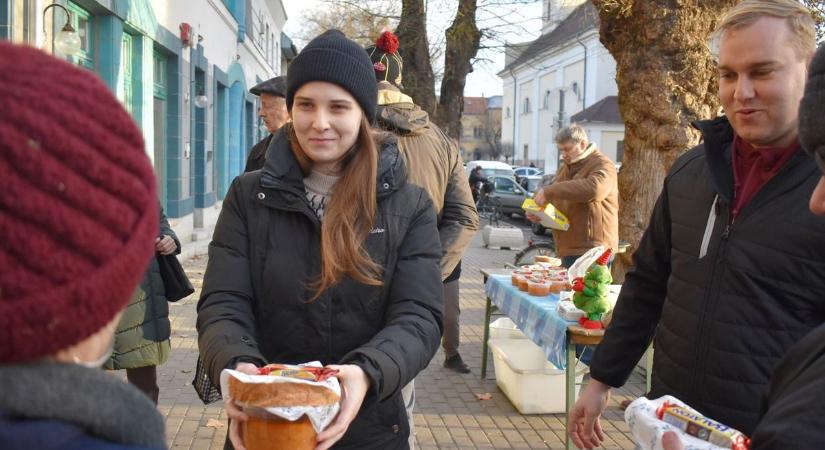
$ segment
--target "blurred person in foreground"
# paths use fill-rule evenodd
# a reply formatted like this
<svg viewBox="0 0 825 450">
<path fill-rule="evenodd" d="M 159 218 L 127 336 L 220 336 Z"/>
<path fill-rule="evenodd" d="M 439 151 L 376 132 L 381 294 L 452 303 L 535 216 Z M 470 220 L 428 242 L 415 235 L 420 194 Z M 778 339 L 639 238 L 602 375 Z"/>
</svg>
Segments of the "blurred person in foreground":
<svg viewBox="0 0 825 450">
<path fill-rule="evenodd" d="M 139 128 L 101 80 L 88 71 L 52 57 L 36 49 L 0 42 L 0 209 L 0 413 L 0 446 L 3 450 L 62 448 L 85 449 L 166 449 L 163 418 L 149 399 L 133 386 L 99 369 L 112 352 L 115 328 L 150 259 L 159 228 L 154 177 Z"/>
<path fill-rule="evenodd" d="M 788 350 L 787 354 L 779 363 L 773 373 L 763 404 L 759 420 L 751 437 L 750 450 L 786 450 L 825 449 L 825 323 L 816 328 Z M 809 209 L 816 215 L 825 216 L 825 129 L 822 125 L 825 113 L 825 47 L 820 47 L 811 65 L 809 78 L 799 113 L 799 139 L 802 146 L 818 164 L 821 176 L 810 198 Z M 669 431 L 663 438 L 664 450 L 682 450 L 684 447 L 675 433 Z"/>
<path fill-rule="evenodd" d="M 718 95 L 726 116 L 694 123 L 703 135 L 703 143 L 678 158 L 668 172 L 648 226 L 634 255 L 634 267 L 627 275 L 610 324 L 591 361 L 591 377 L 569 417 L 568 431 L 578 448 L 596 448 L 604 438 L 599 419 L 609 400 L 610 388 L 622 386 L 655 335 L 651 399 L 670 394 L 715 420 L 752 436 L 760 413 L 760 400 L 774 367 L 795 343 L 825 320 L 825 218 L 812 214 L 808 206 L 811 193 L 821 177 L 815 161 L 800 148 L 798 137 L 798 111 L 815 45 L 814 23 L 809 10 L 795 0 L 744 0 L 729 10 L 718 24 Z"/>
</svg>

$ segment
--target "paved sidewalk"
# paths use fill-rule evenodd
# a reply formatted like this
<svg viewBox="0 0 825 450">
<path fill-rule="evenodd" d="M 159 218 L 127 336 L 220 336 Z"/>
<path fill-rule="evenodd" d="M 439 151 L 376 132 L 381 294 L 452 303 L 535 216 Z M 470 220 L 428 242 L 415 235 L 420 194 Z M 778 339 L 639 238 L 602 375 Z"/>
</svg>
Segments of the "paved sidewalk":
<svg viewBox="0 0 825 450">
<path fill-rule="evenodd" d="M 430 365 L 416 380 L 417 400 L 415 419 L 417 441 L 420 449 L 560 449 L 564 447 L 564 414 L 524 416 L 518 413 L 492 380 L 480 380 L 482 325 L 484 317 L 484 289 L 479 269 L 483 267 L 502 267 L 505 263 L 513 261 L 515 251 L 489 250 L 481 247 L 480 232 L 465 255 L 461 280 L 461 355 L 474 372 L 465 376 L 442 368 L 443 354 L 440 350 Z M 200 255 L 188 261 L 185 267 L 198 291 L 192 297 L 171 305 L 173 351 L 169 361 L 159 369 L 160 397 L 159 408 L 166 417 L 168 441 L 171 449 L 222 449 L 226 431 L 226 418 L 220 403 L 204 406 L 190 387 L 197 356 L 195 321 L 195 305 L 207 259 Z M 634 398 L 642 393 L 642 388 L 639 384 L 619 390 L 613 397 L 602 422 L 608 438 L 603 447 L 609 449 L 633 449 L 631 441 L 618 403 L 625 398 Z M 478 400 L 475 394 L 492 393 L 491 400 Z M 491 360 L 487 376 L 494 377 Z M 633 383 L 642 382 L 641 377 L 634 375 Z"/>
</svg>

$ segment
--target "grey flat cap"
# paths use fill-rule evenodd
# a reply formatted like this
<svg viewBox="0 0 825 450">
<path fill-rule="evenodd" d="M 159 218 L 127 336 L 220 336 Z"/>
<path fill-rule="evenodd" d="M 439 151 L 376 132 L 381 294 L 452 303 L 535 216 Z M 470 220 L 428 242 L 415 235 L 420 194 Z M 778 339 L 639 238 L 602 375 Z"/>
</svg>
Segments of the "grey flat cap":
<svg viewBox="0 0 825 450">
<path fill-rule="evenodd" d="M 262 82 L 254 86 L 250 89 L 250 93 L 257 95 L 264 93 L 286 98 L 286 76 L 278 76 Z"/>
</svg>

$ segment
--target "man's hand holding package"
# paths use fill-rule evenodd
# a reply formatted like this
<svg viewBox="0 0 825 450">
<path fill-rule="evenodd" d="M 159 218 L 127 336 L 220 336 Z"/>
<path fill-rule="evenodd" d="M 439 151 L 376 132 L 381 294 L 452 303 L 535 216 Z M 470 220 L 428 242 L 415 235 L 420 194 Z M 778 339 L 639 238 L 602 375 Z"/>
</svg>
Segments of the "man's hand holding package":
<svg viewBox="0 0 825 450">
<path fill-rule="evenodd" d="M 536 190 L 533 200 L 537 203 L 538 206 L 543 207 L 548 203 L 544 194 L 544 188 L 539 188 L 541 189 Z M 533 214 L 527 213 L 526 215 L 526 219 L 533 223 L 537 223 L 541 221 L 541 218 L 538 216 Z"/>
<path fill-rule="evenodd" d="M 663 434 L 662 439 L 662 445 L 665 450 L 684 450 L 684 446 L 681 441 L 677 433 L 673 431 L 668 431 Z"/>
</svg>

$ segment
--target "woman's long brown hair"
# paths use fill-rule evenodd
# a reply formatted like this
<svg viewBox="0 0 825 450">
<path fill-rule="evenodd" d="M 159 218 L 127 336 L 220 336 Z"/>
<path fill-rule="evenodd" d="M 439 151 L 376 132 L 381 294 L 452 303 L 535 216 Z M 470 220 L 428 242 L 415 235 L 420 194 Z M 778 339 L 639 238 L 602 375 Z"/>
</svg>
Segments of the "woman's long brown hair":
<svg viewBox="0 0 825 450">
<path fill-rule="evenodd" d="M 378 155 L 377 136 L 373 132 L 366 118 L 362 117 L 358 137 L 354 146 L 343 158 L 341 166 L 341 177 L 335 185 L 334 192 L 325 210 L 321 228 L 321 269 L 319 277 L 311 285 L 315 292 L 310 301 L 317 299 L 322 293 L 339 282 L 347 275 L 361 283 L 373 286 L 383 285 L 380 276 L 381 267 L 374 262 L 363 248 L 363 244 L 373 226 L 376 212 L 376 184 Z M 301 147 L 294 129 L 291 125 L 287 125 L 290 145 L 305 177 L 310 173 L 313 163 Z"/>
</svg>

